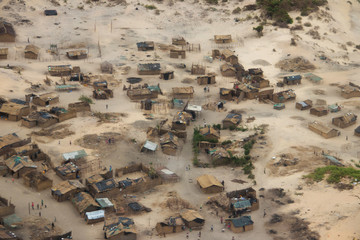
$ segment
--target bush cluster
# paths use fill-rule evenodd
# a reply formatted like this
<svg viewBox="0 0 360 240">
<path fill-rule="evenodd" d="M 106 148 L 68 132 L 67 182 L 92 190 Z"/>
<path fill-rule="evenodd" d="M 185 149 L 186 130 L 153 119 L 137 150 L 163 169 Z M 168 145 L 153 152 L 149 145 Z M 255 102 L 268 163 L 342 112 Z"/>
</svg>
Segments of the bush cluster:
<svg viewBox="0 0 360 240">
<path fill-rule="evenodd" d="M 302 16 L 306 16 L 310 13 L 317 10 L 319 6 L 325 5 L 327 2 L 327 0 L 256 0 L 257 5 L 264 10 L 267 16 L 272 19 L 278 24 L 289 24 L 293 23 L 293 19 L 289 16 L 288 11 L 300 11 Z"/>
</svg>

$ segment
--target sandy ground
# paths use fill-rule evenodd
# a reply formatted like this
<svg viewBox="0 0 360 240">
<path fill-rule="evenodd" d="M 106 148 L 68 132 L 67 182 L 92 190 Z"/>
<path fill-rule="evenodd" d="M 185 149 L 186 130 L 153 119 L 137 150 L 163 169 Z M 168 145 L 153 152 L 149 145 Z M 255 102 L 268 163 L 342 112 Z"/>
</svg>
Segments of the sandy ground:
<svg viewBox="0 0 360 240">
<path fill-rule="evenodd" d="M 154 2 L 127 1 L 127 5 L 108 7 L 108 3 L 102 1 L 85 4 L 79 0 L 69 2 L 59 1 L 60 7 L 44 0 L 33 0 L 12 4 L 5 0 L 0 2 L 1 16 L 15 24 L 17 35 L 16 43 L 1 43 L 0 47 L 9 47 L 9 60 L 0 60 L 0 65 L 15 65 L 23 68 L 20 75 L 11 70 L 0 68 L 1 96 L 23 99 L 31 83 L 43 83 L 48 65 L 57 64 L 70 64 L 81 67 L 83 72 L 100 73 L 100 63 L 105 60 L 112 62 L 118 70 L 114 78 L 122 83 L 114 89 L 114 98 L 104 101 L 98 100 L 91 106 L 93 111 L 121 113 L 127 113 L 115 123 L 100 123 L 92 115 L 85 115 L 66 121 L 73 134 L 59 140 L 46 137 L 33 136 L 33 141 L 51 156 L 56 166 L 61 163 L 61 153 L 83 149 L 80 145 L 68 144 L 88 134 L 100 134 L 106 132 L 116 132 L 122 136 L 122 140 L 116 142 L 115 146 L 106 146 L 99 151 L 87 148 L 89 159 L 100 159 L 102 166 L 117 168 L 133 162 L 151 163 L 157 166 L 165 165 L 181 177 L 180 183 L 160 186 L 144 194 L 139 194 L 138 198 L 141 203 L 152 208 L 152 212 L 138 216 L 133 216 L 139 233 L 139 239 L 160 239 L 155 234 L 148 236 L 157 222 L 169 216 L 172 212 L 161 207 L 167 192 L 174 191 L 198 209 L 210 196 L 202 194 L 195 184 L 196 177 L 204 173 L 212 174 L 225 181 L 226 191 L 239 189 L 254 185 L 239 168 L 221 167 L 206 169 L 193 168 L 186 172 L 186 166 L 193 163 L 191 143 L 192 127 L 202 125 L 205 118 L 208 124 L 220 123 L 227 112 L 202 111 L 200 119 L 187 128 L 189 137 L 176 157 L 167 156 L 158 151 L 153 155 L 140 153 L 140 143 L 146 140 L 147 127 L 154 127 L 160 119 L 171 118 L 176 110 L 170 109 L 154 114 L 155 120 L 147 120 L 136 103 L 129 100 L 122 88 L 128 76 L 136 76 L 136 64 L 143 62 L 159 61 L 164 69 L 175 69 L 175 79 L 168 81 L 159 80 L 157 76 L 143 76 L 143 83 L 154 84 L 159 83 L 164 93 L 163 100 L 170 96 L 172 86 L 190 86 L 181 80 L 190 76 L 188 71 L 192 63 L 206 65 L 207 72 L 217 72 L 216 84 L 210 87 L 210 93 L 203 93 L 203 86 L 193 85 L 196 93 L 191 103 L 200 105 L 219 100 L 219 87 L 231 87 L 235 79 L 222 77 L 219 71 L 220 61 L 204 62 L 203 57 L 211 54 L 212 49 L 219 47 L 211 41 L 214 34 L 231 34 L 236 41 L 232 46 L 245 68 L 260 67 L 277 92 L 282 89 L 275 86 L 282 72 L 273 65 L 286 56 L 303 56 L 318 67 L 314 72 L 325 79 L 318 86 L 304 79 L 301 85 L 292 87 L 297 95 L 297 100 L 322 99 L 328 104 L 339 103 L 343 108 L 341 113 L 350 112 L 359 113 L 360 99 L 343 99 L 340 95 L 340 89 L 333 84 L 346 84 L 350 81 L 360 84 L 358 79 L 360 56 L 347 42 L 359 44 L 360 34 L 359 14 L 360 6 L 355 0 L 352 5 L 345 2 L 330 0 L 328 14 L 315 13 L 302 18 L 302 23 L 310 22 L 312 26 L 300 31 L 291 32 L 287 29 L 265 26 L 263 37 L 258 38 L 252 28 L 259 25 L 253 17 L 260 12 L 242 12 L 238 16 L 230 13 L 237 6 L 241 7 L 254 1 L 232 2 L 218 5 L 215 10 L 202 2 L 195 5 L 189 1 L 179 2 L 165 1 L 161 4 Z M 256 144 L 251 155 L 256 156 L 254 172 L 256 181 L 255 189 L 285 188 L 286 193 L 296 202 L 277 208 L 268 198 L 260 198 L 260 210 L 250 213 L 255 223 L 253 231 L 235 235 L 237 239 L 273 239 L 265 227 L 271 213 L 288 213 L 295 210 L 301 210 L 297 216 L 310 222 L 310 229 L 319 233 L 322 239 L 360 239 L 360 234 L 358 226 L 360 221 L 359 201 L 360 187 L 341 192 L 323 183 L 308 186 L 301 177 L 315 167 L 308 161 L 301 168 L 286 174 L 278 174 L 271 171 L 272 157 L 291 151 L 293 155 L 307 157 L 295 147 L 303 146 L 302 152 L 314 147 L 333 153 L 347 163 L 352 159 L 358 160 L 360 139 L 352 134 L 356 125 L 341 130 L 341 136 L 326 140 L 307 129 L 309 121 L 318 120 L 330 125 L 333 117 L 340 114 L 330 114 L 320 118 L 294 108 L 295 102 L 286 103 L 286 110 L 275 111 L 270 105 L 253 101 L 224 104 L 227 109 L 242 109 L 245 113 L 243 117 L 254 116 L 257 120 L 248 124 L 249 128 L 268 123 L 265 145 Z M 59 203 L 52 199 L 49 190 L 38 193 L 24 186 L 21 179 L 12 183 L 10 178 L 0 178 L 0 194 L 10 199 L 16 206 L 16 213 L 22 217 L 28 216 L 28 203 L 44 200 L 48 207 L 42 210 L 42 216 L 52 221 L 56 218 L 56 224 L 67 231 L 72 230 L 75 239 L 103 239 L 102 224 L 87 225 L 69 202 Z M 184 36 L 188 42 L 201 45 L 201 52 L 188 52 L 185 60 L 170 59 L 167 52 L 157 49 L 153 52 L 137 52 L 135 42 L 151 39 L 157 43 L 171 44 L 171 37 Z M 201 213 L 207 219 L 202 232 L 202 239 L 231 239 L 234 234 L 227 231 L 222 234 L 219 218 L 205 206 Z M 89 59 L 74 61 L 66 59 L 65 52 L 69 47 L 84 42 L 89 50 Z M 21 138 L 28 135 L 34 130 L 21 127 L 19 122 L 0 121 L 0 135 L 16 132 Z M 91 87 L 81 87 L 79 91 L 60 93 L 60 107 L 76 101 L 80 95 L 91 95 Z M 24 59 L 22 52 L 28 40 L 41 48 L 39 61 Z M 51 42 L 59 45 L 60 58 L 54 58 L 46 52 Z M 59 15 L 54 17 L 45 17 L 42 10 L 57 8 Z M 306 33 L 317 26 L 322 40 L 314 39 Z M 160 11 L 159 15 L 140 4 L 155 4 Z M 185 239 L 186 232 L 167 236 L 171 239 Z M 128 75 L 121 75 L 121 64 L 131 67 Z M 265 66 L 253 64 L 254 60 L 264 59 L 271 65 Z M 186 63 L 186 71 L 173 67 L 178 63 Z M 233 178 L 245 180 L 246 184 L 231 183 Z M 57 184 L 61 180 L 50 171 L 49 175 Z M 298 38 L 296 47 L 289 45 L 292 37 Z M 19 19 L 29 19 L 31 24 L 19 24 Z M 42 92 L 53 91 L 54 86 L 45 86 Z M 189 239 L 197 239 L 197 232 L 192 232 Z M 319 60 L 322 54 L 332 60 Z M 244 19 L 238 23 L 234 22 L 234 17 Z M 11 10 L 2 10 L 5 5 L 11 6 Z M 267 209 L 268 215 L 263 218 L 263 209 Z M 30 215 L 38 215 L 38 211 L 31 211 Z M 210 225 L 214 225 L 214 232 L 210 232 Z M 59 81 L 57 77 L 49 77 L 54 81 Z M 291 13 L 294 18 L 300 13 Z M 229 135 L 221 138 L 228 139 Z"/>
</svg>

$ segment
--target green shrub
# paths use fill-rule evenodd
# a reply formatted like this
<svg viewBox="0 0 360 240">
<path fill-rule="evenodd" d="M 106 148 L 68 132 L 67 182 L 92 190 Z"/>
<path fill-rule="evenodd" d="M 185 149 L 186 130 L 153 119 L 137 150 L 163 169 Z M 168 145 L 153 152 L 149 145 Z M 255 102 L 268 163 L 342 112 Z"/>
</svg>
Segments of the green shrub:
<svg viewBox="0 0 360 240">
<path fill-rule="evenodd" d="M 232 14 L 239 14 L 241 12 L 241 8 L 239 7 L 235 8 L 232 12 Z"/>
<path fill-rule="evenodd" d="M 244 173 L 248 175 L 249 174 L 251 174 L 252 170 L 253 168 L 254 170 L 254 168 L 251 162 L 248 163 L 250 164 L 245 165 L 243 168 Z"/>
<path fill-rule="evenodd" d="M 199 161 L 197 157 L 194 157 L 193 160 L 193 164 L 194 166 L 198 166 L 199 165 Z"/>
<path fill-rule="evenodd" d="M 205 0 L 205 2 L 209 4 L 216 5 L 218 4 L 218 0 Z"/>
<path fill-rule="evenodd" d="M 222 146 L 230 144 L 233 142 L 230 140 L 226 140 L 222 142 L 221 145 L 224 145 Z"/>
<path fill-rule="evenodd" d="M 248 131 L 248 128 L 247 127 L 239 126 L 240 127 L 236 127 L 237 132 L 238 131 L 242 131 L 243 132 Z"/>
<path fill-rule="evenodd" d="M 350 178 L 360 180 L 360 170 L 355 169 L 351 167 L 342 167 L 336 166 L 330 165 L 332 166 L 329 166 L 318 168 L 312 173 L 305 176 L 305 178 L 308 178 L 317 182 L 322 181 L 325 177 L 326 173 L 328 176 L 326 180 L 329 183 L 338 183 L 340 182 L 342 178 L 346 178 L 346 177 Z"/>
<path fill-rule="evenodd" d="M 301 16 L 306 16 L 310 13 L 317 10 L 319 6 L 325 5 L 328 1 L 324 0 L 270 0 L 256 0 L 257 5 L 265 11 L 266 16 L 272 19 L 278 24 L 290 24 L 294 21 L 292 19 L 288 13 L 290 11 L 301 11 Z"/>
<path fill-rule="evenodd" d="M 219 130 L 221 130 L 221 124 L 213 124 L 213 128 Z"/>
<path fill-rule="evenodd" d="M 158 8 L 157 7 L 153 5 L 145 5 L 145 8 L 150 10 L 154 10 Z"/>
<path fill-rule="evenodd" d="M 93 104 L 93 100 L 90 98 L 84 95 L 82 95 L 79 97 L 79 101 L 88 103 L 89 104 Z"/>
<path fill-rule="evenodd" d="M 253 27 L 253 31 L 254 29 L 258 34 L 259 38 L 261 35 L 262 37 L 263 27 L 264 26 L 260 25 L 256 27 Z"/>
</svg>

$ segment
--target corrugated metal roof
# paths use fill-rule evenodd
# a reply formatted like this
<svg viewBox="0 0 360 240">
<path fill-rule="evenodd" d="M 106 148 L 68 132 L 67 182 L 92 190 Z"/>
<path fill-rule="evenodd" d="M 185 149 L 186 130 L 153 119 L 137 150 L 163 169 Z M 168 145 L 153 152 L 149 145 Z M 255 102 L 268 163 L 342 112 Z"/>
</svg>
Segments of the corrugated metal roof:
<svg viewBox="0 0 360 240">
<path fill-rule="evenodd" d="M 148 70 L 155 71 L 159 71 L 161 70 L 161 66 L 160 63 L 148 63 L 146 64 L 138 64 L 138 70 L 141 71 L 150 71 Z"/>
<path fill-rule="evenodd" d="M 254 222 L 252 221 L 250 216 L 242 216 L 242 217 L 231 219 L 227 219 L 225 220 L 229 220 L 233 223 L 234 227 L 243 227 L 248 225 L 252 225 Z"/>
<path fill-rule="evenodd" d="M 144 145 L 143 147 L 152 151 L 155 151 L 157 148 L 157 144 L 148 140 L 147 140 Z"/>
<path fill-rule="evenodd" d="M 96 198 L 96 202 L 103 208 L 113 207 L 114 206 L 112 202 L 107 198 Z"/>
<path fill-rule="evenodd" d="M 78 159 L 84 157 L 88 156 L 87 155 L 87 154 L 84 149 L 72 152 L 65 153 L 63 154 L 63 158 L 66 160 L 74 159 Z"/>
<path fill-rule="evenodd" d="M 91 220 L 96 219 L 104 218 L 105 216 L 105 211 L 103 210 L 99 210 L 91 212 L 86 212 L 86 218 Z"/>
<path fill-rule="evenodd" d="M 186 108 L 186 110 L 198 112 L 201 112 L 202 111 L 202 107 L 198 105 L 196 105 L 188 104 Z"/>
<path fill-rule="evenodd" d="M 239 209 L 250 208 L 251 206 L 251 204 L 249 200 L 240 200 L 242 201 L 238 201 L 234 203 L 234 207 L 235 209 Z"/>
</svg>

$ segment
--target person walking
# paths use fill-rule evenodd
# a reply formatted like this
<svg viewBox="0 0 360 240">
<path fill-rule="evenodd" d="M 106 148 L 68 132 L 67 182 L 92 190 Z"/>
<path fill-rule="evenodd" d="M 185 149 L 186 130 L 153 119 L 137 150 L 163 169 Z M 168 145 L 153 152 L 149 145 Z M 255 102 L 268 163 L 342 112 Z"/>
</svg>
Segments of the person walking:
<svg viewBox="0 0 360 240">
<path fill-rule="evenodd" d="M 34 210 L 34 202 L 32 202 L 32 210 Z"/>
<path fill-rule="evenodd" d="M 201 238 L 201 231 L 199 231 L 199 235 L 198 233 L 199 238 Z"/>
<path fill-rule="evenodd" d="M 211 233 L 213 230 L 213 225 L 211 225 Z"/>
<path fill-rule="evenodd" d="M 189 233 L 186 234 L 186 239 L 189 239 Z"/>
<path fill-rule="evenodd" d="M 265 218 L 266 214 L 266 210 L 264 208 L 264 213 L 263 217 Z"/>
<path fill-rule="evenodd" d="M 41 206 L 45 205 L 44 204 L 43 198 L 41 201 Z"/>
<path fill-rule="evenodd" d="M 220 220 L 221 224 L 223 224 L 223 217 L 221 215 Z"/>
</svg>

